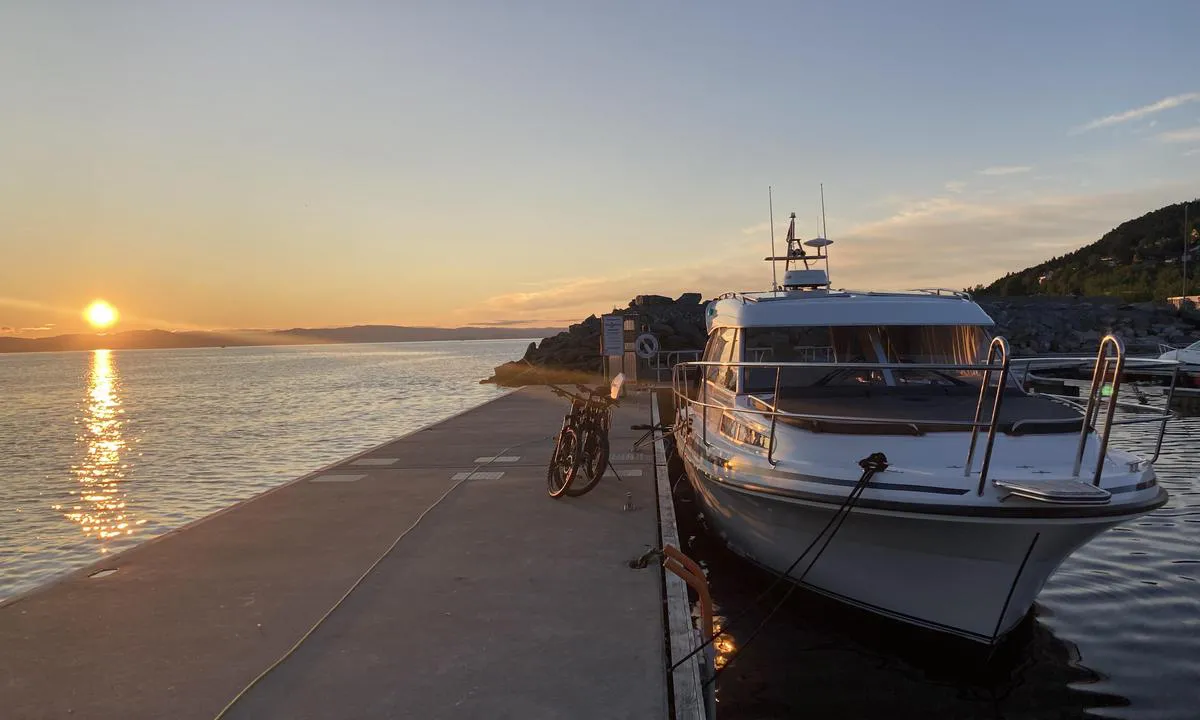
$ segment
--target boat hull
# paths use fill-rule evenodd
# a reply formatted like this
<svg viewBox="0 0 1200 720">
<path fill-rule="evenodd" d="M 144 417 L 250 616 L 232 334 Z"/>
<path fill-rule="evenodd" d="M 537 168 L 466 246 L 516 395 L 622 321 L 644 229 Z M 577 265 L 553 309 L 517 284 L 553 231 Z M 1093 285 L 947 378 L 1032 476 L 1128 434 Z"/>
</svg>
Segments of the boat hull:
<svg viewBox="0 0 1200 720">
<path fill-rule="evenodd" d="M 1049 523 L 1035 518 L 989 518 L 853 509 L 815 563 L 809 568 L 815 550 L 797 564 L 797 558 L 838 511 L 840 499 L 824 504 L 759 492 L 726 482 L 685 456 L 685 469 L 709 524 L 734 552 L 781 575 L 795 564 L 788 577 L 806 587 L 835 598 L 902 621 L 983 642 L 993 642 L 1017 625 L 1028 611 L 1047 579 L 1067 556 L 1101 532 L 1128 518 L 1122 517 L 1097 517 Z"/>
</svg>

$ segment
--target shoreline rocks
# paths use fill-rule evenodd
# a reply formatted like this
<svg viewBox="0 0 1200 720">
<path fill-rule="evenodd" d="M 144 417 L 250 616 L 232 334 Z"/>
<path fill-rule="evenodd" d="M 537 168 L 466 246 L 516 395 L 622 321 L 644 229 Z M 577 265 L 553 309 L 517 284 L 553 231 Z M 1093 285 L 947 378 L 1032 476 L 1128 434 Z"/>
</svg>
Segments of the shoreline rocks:
<svg viewBox="0 0 1200 720">
<path fill-rule="evenodd" d="M 1091 297 L 1030 296 L 1026 297 L 979 297 L 974 299 L 996 323 L 994 332 L 1008 338 L 1015 356 L 1049 353 L 1094 354 L 1103 335 L 1110 332 L 1122 338 L 1130 355 L 1159 355 L 1159 343 L 1180 346 L 1195 341 L 1200 334 L 1200 311 L 1189 305 L 1179 309 L 1164 303 L 1129 303 L 1117 298 Z M 529 345 L 522 359 L 496 367 L 492 377 L 480 382 L 512 387 L 548 383 L 597 382 L 601 372 L 599 317 L 592 315 L 561 333 Z M 706 341 L 704 312 L 706 304 L 699 293 L 685 293 L 675 300 L 662 295 L 638 295 L 626 308 L 612 311 L 620 314 L 637 313 L 641 324 L 658 337 L 662 351 L 702 349 Z"/>
</svg>

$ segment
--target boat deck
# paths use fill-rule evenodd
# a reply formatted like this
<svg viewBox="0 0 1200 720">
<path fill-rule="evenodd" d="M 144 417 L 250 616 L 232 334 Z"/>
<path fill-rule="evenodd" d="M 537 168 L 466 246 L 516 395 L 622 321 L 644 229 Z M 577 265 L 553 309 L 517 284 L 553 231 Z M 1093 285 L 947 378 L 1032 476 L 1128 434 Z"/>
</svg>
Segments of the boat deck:
<svg viewBox="0 0 1200 720">
<path fill-rule="evenodd" d="M 330 467 L 112 557 L 0 607 L 0 694 L 5 718 L 213 718 L 262 672 L 286 653 L 382 555 L 384 559 L 299 648 L 238 701 L 226 718 L 335 718 L 651 718 L 667 716 L 662 576 L 656 569 L 632 570 L 627 562 L 658 542 L 654 461 L 650 449 L 632 455 L 630 424 L 649 421 L 647 399 L 631 397 L 615 412 L 612 461 L 625 480 L 606 479 L 588 496 L 554 501 L 545 494 L 545 462 L 566 405 L 543 390 L 525 389 Z M 635 509 L 623 510 L 629 492 Z"/>
<path fill-rule="evenodd" d="M 798 418 L 783 416 L 780 421 L 817 432 L 834 432 L 844 434 L 903 434 L 933 432 L 969 432 L 978 403 L 978 388 L 895 388 L 839 387 L 835 388 L 797 388 L 788 394 L 782 393 L 777 404 L 779 410 L 793 414 L 870 419 L 871 423 Z M 1072 408 L 1050 399 L 1013 390 L 1005 393 L 997 425 L 999 432 L 1016 434 L 1079 433 L 1082 427 L 1082 414 Z M 988 394 L 980 421 L 987 423 L 990 418 L 994 395 Z M 768 409 L 770 404 L 759 399 L 758 403 Z"/>
</svg>

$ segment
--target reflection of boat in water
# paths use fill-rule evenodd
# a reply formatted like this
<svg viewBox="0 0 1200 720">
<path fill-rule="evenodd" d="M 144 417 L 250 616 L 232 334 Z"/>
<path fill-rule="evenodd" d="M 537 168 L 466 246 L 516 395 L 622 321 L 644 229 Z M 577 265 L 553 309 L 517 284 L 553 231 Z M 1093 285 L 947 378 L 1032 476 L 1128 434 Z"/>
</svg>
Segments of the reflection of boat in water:
<svg viewBox="0 0 1200 720">
<path fill-rule="evenodd" d="M 1167 502 L 1150 460 L 1107 446 L 1125 357 L 1119 339 L 1104 338 L 1086 402 L 1025 393 L 1010 377 L 1007 342 L 989 335 L 993 320 L 965 294 L 943 290 L 890 293 L 833 291 L 828 282 L 827 240 L 808 241 L 811 255 L 789 230 L 787 255 L 767 259 L 785 264 L 783 284 L 768 293 L 729 293 L 707 307 L 709 338 L 703 361 L 676 365 L 674 376 L 679 411 L 675 431 L 678 451 L 707 519 L 734 552 L 809 588 L 890 617 L 988 643 L 1014 627 L 1028 611 L 1045 582 L 1064 559 L 1105 529 L 1148 513 Z M 877 471 L 859 467 L 878 452 L 887 460 Z M 821 551 L 813 541 L 837 533 Z M 833 523 L 847 506 L 851 510 L 835 530 Z M 1164 423 L 1166 414 L 1143 419 Z"/>
</svg>

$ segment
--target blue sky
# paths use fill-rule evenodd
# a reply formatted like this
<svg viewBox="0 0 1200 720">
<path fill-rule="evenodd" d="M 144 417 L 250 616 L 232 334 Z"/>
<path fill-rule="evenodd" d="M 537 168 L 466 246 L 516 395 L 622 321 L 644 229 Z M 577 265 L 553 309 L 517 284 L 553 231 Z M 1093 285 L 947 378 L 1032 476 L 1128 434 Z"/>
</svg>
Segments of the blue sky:
<svg viewBox="0 0 1200 720">
<path fill-rule="evenodd" d="M 825 182 L 835 284 L 859 287 L 966 286 L 1089 242 L 1120 222 L 1166 204 L 1200 196 L 1200 2 L 883 3 L 485 2 L 0 3 L 0 227 L 7 261 L 0 265 L 0 327 L 74 329 L 86 302 L 102 296 L 121 308 L 126 327 L 270 327 L 371 322 L 454 325 L 482 322 L 566 323 L 622 303 L 637 292 L 719 292 L 768 284 L 766 187 L 774 186 L 777 223 L 795 209 L 802 236 L 818 232 L 818 183 Z"/>
</svg>

